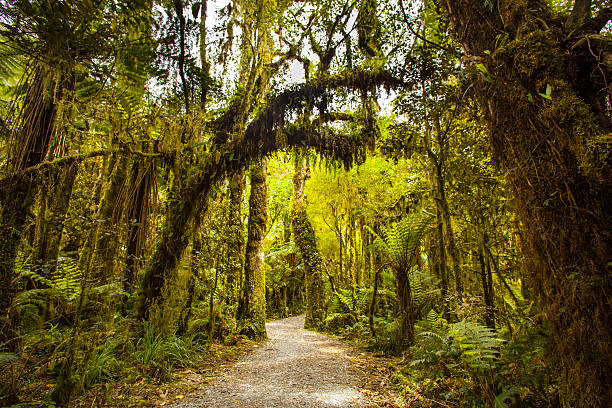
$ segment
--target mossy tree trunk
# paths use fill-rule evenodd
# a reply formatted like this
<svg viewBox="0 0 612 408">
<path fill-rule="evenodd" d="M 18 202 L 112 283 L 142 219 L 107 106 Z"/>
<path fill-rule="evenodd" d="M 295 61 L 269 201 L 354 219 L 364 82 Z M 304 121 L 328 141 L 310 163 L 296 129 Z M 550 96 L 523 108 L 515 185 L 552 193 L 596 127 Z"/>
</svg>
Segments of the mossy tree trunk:
<svg viewBox="0 0 612 408">
<path fill-rule="evenodd" d="M 228 286 L 230 302 L 234 304 L 238 303 L 240 296 L 240 292 L 242 285 L 242 276 L 244 249 L 244 244 L 242 214 L 241 210 L 243 199 L 245 183 L 244 173 L 241 169 L 235 173 L 230 177 L 229 188 L 229 201 L 227 221 L 227 272 L 226 281 Z"/>
<path fill-rule="evenodd" d="M 55 127 L 58 107 L 57 103 L 66 84 L 56 78 L 55 74 L 42 65 L 37 68 L 25 97 L 18 127 L 14 129 L 10 139 L 9 171 L 16 172 L 54 158 L 53 149 L 56 131 Z M 7 340 L 9 323 L 8 312 L 13 296 L 12 285 L 17 252 L 21 241 L 29 210 L 34 203 L 40 180 L 39 175 L 34 174 L 15 178 L 11 184 L 0 193 L 0 342 Z"/>
<path fill-rule="evenodd" d="M 303 163 L 296 161 L 295 172 L 293 177 L 294 191 L 292 207 L 292 226 L 295 242 L 301 255 L 305 273 L 306 309 L 305 328 L 319 328 L 323 325 L 324 311 L 324 298 L 322 272 L 322 258 L 316 245 L 315 232 L 308 218 L 304 201 L 304 191 L 307 172 Z"/>
<path fill-rule="evenodd" d="M 153 195 L 156 190 L 155 182 L 156 178 L 156 169 L 155 165 L 152 161 L 145 159 L 137 159 L 134 163 L 131 170 L 130 183 L 125 212 L 128 229 L 126 246 L 125 265 L 123 277 L 123 282 L 124 290 L 129 293 L 133 292 L 139 265 L 146 245 L 146 237 L 149 230 L 150 219 L 153 209 Z"/>
<path fill-rule="evenodd" d="M 100 207 L 108 180 L 110 180 L 119 155 L 115 153 L 109 156 L 105 156 L 96 183 L 92 202 L 90 203 L 91 219 L 87 236 L 81 247 L 79 255 L 79 264 L 82 271 L 89 271 L 91 261 L 95 248 L 99 223 L 98 218 Z"/>
<path fill-rule="evenodd" d="M 610 170 L 610 120 L 608 83 L 612 70 L 612 45 L 609 37 L 598 35 L 612 17 L 612 10 L 604 7 L 597 16 L 591 18 L 591 0 L 577 1 L 569 19 L 547 8 L 544 2 L 506 0 L 490 3 L 464 0 L 456 1 L 446 0 L 441 3 L 453 26 L 455 37 L 472 59 L 480 61 L 487 73 L 475 77 L 476 93 L 490 128 L 490 138 L 495 158 L 508 169 L 508 179 L 514 191 L 523 231 L 527 279 L 539 299 L 552 330 L 549 343 L 549 362 L 559 377 L 562 404 L 567 407 L 612 407 L 612 310 L 610 306 L 612 246 L 612 180 Z M 507 34 L 502 41 L 499 33 Z"/>
<path fill-rule="evenodd" d="M 266 338 L 265 318 L 266 312 L 264 249 L 264 239 L 266 231 L 267 208 L 266 162 L 263 158 L 255 161 L 251 168 L 251 190 L 249 200 L 248 236 L 246 242 L 243 289 L 238 310 L 238 330 L 243 334 L 255 339 Z"/>
<path fill-rule="evenodd" d="M 74 163 L 64 168 L 50 170 L 53 174 L 49 177 L 50 191 L 41 198 L 41 212 L 37 217 L 36 235 L 33 254 L 33 264 L 38 273 L 45 277 L 50 278 L 54 273 L 56 269 L 56 264 L 59 253 L 66 215 L 69 205 L 73 187 L 78 171 L 79 167 L 78 163 Z"/>
<path fill-rule="evenodd" d="M 116 263 L 116 257 L 120 235 L 117 225 L 123 205 L 122 201 L 125 197 L 124 191 L 126 182 L 129 158 L 123 156 L 119 156 L 116 161 L 115 166 L 111 175 L 111 181 L 101 201 L 97 218 L 99 222 L 96 233 L 95 245 L 91 259 L 87 269 L 89 276 L 99 283 L 104 283 L 111 279 L 113 275 Z"/>
</svg>

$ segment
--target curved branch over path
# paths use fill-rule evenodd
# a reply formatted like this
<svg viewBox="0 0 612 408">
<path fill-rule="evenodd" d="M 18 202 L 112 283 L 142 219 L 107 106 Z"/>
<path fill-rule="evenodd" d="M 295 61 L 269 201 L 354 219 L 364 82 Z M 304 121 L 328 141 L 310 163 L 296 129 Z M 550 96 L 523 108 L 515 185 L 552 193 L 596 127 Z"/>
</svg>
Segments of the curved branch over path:
<svg viewBox="0 0 612 408">
<path fill-rule="evenodd" d="M 344 163 L 347 167 L 351 165 L 360 145 L 359 141 L 340 136 L 330 131 L 320 133 L 314 128 L 300 127 L 286 123 L 289 115 L 298 111 L 308 102 L 320 96 L 327 90 L 343 88 L 357 90 L 374 86 L 382 86 L 388 89 L 396 89 L 407 85 L 387 71 L 354 71 L 348 73 L 310 82 L 290 88 L 272 97 L 260 115 L 248 125 L 242 138 L 235 142 L 215 145 L 210 151 L 201 170 L 183 185 L 180 191 L 174 192 L 173 196 L 180 197 L 180 201 L 171 207 L 149 263 L 145 271 L 139 314 L 141 318 L 147 317 L 150 307 L 160 298 L 168 278 L 175 268 L 188 243 L 187 226 L 191 221 L 196 209 L 203 205 L 212 186 L 230 174 L 244 167 L 254 159 L 265 156 L 282 149 L 313 148 L 321 155 Z M 235 128 L 235 116 L 231 108 L 214 123 L 217 133 L 228 134 Z M 231 138 L 221 137 L 215 140 L 231 140 Z"/>
</svg>

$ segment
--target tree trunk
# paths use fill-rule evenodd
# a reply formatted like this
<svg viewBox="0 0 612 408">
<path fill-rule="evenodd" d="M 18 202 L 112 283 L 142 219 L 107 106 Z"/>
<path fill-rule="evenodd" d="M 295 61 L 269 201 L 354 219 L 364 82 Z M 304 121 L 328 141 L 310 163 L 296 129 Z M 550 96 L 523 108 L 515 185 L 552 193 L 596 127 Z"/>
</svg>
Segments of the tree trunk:
<svg viewBox="0 0 612 408">
<path fill-rule="evenodd" d="M 243 199 L 245 181 L 244 172 L 241 170 L 235 173 L 230 177 L 229 188 L 229 202 L 227 228 L 227 273 L 226 280 L 229 291 L 229 298 L 231 304 L 237 305 L 240 297 L 240 293 L 242 286 L 242 272 L 244 261 L 244 244 L 242 216 L 241 210 Z"/>
<path fill-rule="evenodd" d="M 68 210 L 73 187 L 78 171 L 79 165 L 75 163 L 65 168 L 56 170 L 52 170 L 53 175 L 49 178 L 52 185 L 50 193 L 41 199 L 41 212 L 38 216 L 36 237 L 34 246 L 33 263 L 34 267 L 39 274 L 47 278 L 51 278 L 56 269 L 56 264 L 60 248 L 66 214 Z"/>
<path fill-rule="evenodd" d="M 369 311 L 369 326 L 372 337 L 376 337 L 375 329 L 374 320 L 376 309 L 377 301 L 376 303 L 378 289 L 378 285 L 379 277 L 382 267 L 378 267 L 375 272 L 374 275 L 373 289 L 371 301 Z"/>
<path fill-rule="evenodd" d="M 116 165 L 118 158 L 118 154 L 113 154 L 109 157 L 104 159 L 93 194 L 93 203 L 90 203 L 90 210 L 92 214 L 86 239 L 82 245 L 79 257 L 79 264 L 82 271 L 86 272 L 90 270 L 90 265 L 95 248 L 99 223 L 97 222 L 100 210 L 100 207 L 104 190 L 104 186 L 107 180 L 110 180 Z"/>
<path fill-rule="evenodd" d="M 414 343 L 414 330 L 415 316 L 413 308 L 410 280 L 407 271 L 396 271 L 396 292 L 398 299 L 400 311 L 400 334 L 399 344 L 401 345 L 402 349 Z"/>
<path fill-rule="evenodd" d="M 157 190 L 154 185 L 156 179 L 155 168 L 153 163 L 144 159 L 139 159 L 134 162 L 131 172 L 131 177 L 129 195 L 127 203 L 127 217 L 128 229 L 124 276 L 123 275 L 124 290 L 129 293 L 133 292 L 139 265 L 146 243 L 146 237 L 149 230 L 149 220 L 151 216 L 152 208 L 152 193 Z"/>
<path fill-rule="evenodd" d="M 184 306 L 181 311 L 178 323 L 177 335 L 182 335 L 186 333 L 192 312 L 192 305 L 194 300 L 196 283 L 199 278 L 200 272 L 199 274 L 200 264 L 199 260 L 201 255 L 202 245 L 201 234 L 197 226 L 192 233 L 192 245 L 190 257 L 190 274 L 187 286 L 187 298 Z M 218 262 L 217 264 L 214 266 L 218 266 Z"/>
<path fill-rule="evenodd" d="M 21 121 L 11 138 L 9 171 L 16 172 L 54 158 L 52 149 L 57 111 L 57 100 L 61 99 L 61 94 L 64 84 L 56 81 L 54 73 L 41 66 L 37 68 L 31 84 L 28 89 L 20 116 Z M 29 209 L 33 204 L 40 180 L 37 175 L 28 176 L 26 175 L 15 180 L 0 196 L 0 343 L 8 339 L 9 323 L 8 311 L 14 294 L 12 284 L 18 248 L 21 241 Z M 59 95 L 52 94 L 59 88 Z"/>
<path fill-rule="evenodd" d="M 437 203 L 437 214 L 441 215 L 442 222 L 446 235 L 446 241 L 448 249 L 448 252 L 452 266 L 453 274 L 455 278 L 455 288 L 457 293 L 460 294 L 463 292 L 463 282 L 461 274 L 459 254 L 456 244 L 448 203 L 446 196 L 445 183 L 443 172 L 443 161 L 436 166 L 436 177 L 437 195 L 436 199 Z"/>
<path fill-rule="evenodd" d="M 116 263 L 116 256 L 118 247 L 119 235 L 118 221 L 120 217 L 121 203 L 124 196 L 125 181 L 127 177 L 128 158 L 121 156 L 117 158 L 117 161 L 111 177 L 111 182 L 103 197 L 97 218 L 99 222 L 96 234 L 96 242 L 94 251 L 88 269 L 92 278 L 99 283 L 106 283 L 112 278 Z"/>
<path fill-rule="evenodd" d="M 612 246 L 612 182 L 610 174 L 609 143 L 610 121 L 605 84 L 611 67 L 600 62 L 610 55 L 609 40 L 588 40 L 585 34 L 597 34 L 603 26 L 593 19 L 592 32 L 565 33 L 562 17 L 545 8 L 544 2 L 501 0 L 488 9 L 484 1 L 441 1 L 453 25 L 455 36 L 466 52 L 482 63 L 488 72 L 487 78 L 480 74 L 476 79 L 476 92 L 489 125 L 494 155 L 508 170 L 508 178 L 515 194 L 523 232 L 527 277 L 545 312 L 552 331 L 549 342 L 549 362 L 560 380 L 562 404 L 566 407 L 612 407 L 612 310 L 610 306 Z M 573 20 L 588 18 L 583 12 L 575 11 Z M 495 38 L 500 33 L 508 33 L 502 45 Z"/>
<path fill-rule="evenodd" d="M 322 326 L 324 314 L 324 299 L 322 274 L 321 270 L 322 264 L 322 259 L 316 245 L 315 232 L 307 216 L 304 200 L 304 189 L 307 176 L 305 168 L 303 164 L 296 162 L 295 172 L 293 177 L 294 189 L 294 193 L 292 211 L 292 227 L 296 244 L 299 249 L 304 264 L 306 296 L 306 309 L 305 328 L 318 328 Z"/>
<path fill-rule="evenodd" d="M 248 232 L 245 255 L 244 280 L 242 295 L 238 311 L 239 331 L 243 334 L 247 334 L 250 338 L 259 339 L 266 338 L 265 318 L 266 314 L 264 251 L 263 245 L 266 230 L 267 206 L 266 164 L 265 159 L 260 159 L 251 166 L 251 191 L 249 199 L 249 209 Z"/>
<path fill-rule="evenodd" d="M 491 282 L 488 280 L 491 279 L 491 271 L 489 266 L 488 272 L 485 262 L 482 246 L 480 246 L 477 252 L 477 257 L 480 267 L 480 271 L 481 285 L 483 292 L 483 299 L 485 303 L 486 308 L 485 317 L 485 322 L 488 327 L 495 329 L 494 311 L 492 287 Z"/>
<path fill-rule="evenodd" d="M 436 253 L 435 266 L 438 270 L 441 283 L 441 293 L 445 303 L 444 309 L 446 314 L 448 309 L 446 299 L 448 292 L 448 278 L 446 258 L 446 253 L 444 243 L 443 222 L 439 204 L 436 207 L 436 223 L 437 243 Z"/>
</svg>

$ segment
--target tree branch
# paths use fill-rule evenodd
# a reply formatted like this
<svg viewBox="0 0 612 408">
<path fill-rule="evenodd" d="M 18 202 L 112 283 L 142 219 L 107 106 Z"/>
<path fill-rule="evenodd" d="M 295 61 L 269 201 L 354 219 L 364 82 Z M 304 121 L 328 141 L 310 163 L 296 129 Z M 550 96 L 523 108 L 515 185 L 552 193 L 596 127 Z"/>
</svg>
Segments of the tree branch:
<svg viewBox="0 0 612 408">
<path fill-rule="evenodd" d="M 42 162 L 34 166 L 29 167 L 10 174 L 0 179 L 0 192 L 2 192 L 12 184 L 22 182 L 25 177 L 30 176 L 36 176 L 41 172 L 51 168 L 67 166 L 74 163 L 78 163 L 90 158 L 108 155 L 118 150 L 97 150 L 92 152 L 73 156 L 64 157 L 50 161 Z"/>
</svg>

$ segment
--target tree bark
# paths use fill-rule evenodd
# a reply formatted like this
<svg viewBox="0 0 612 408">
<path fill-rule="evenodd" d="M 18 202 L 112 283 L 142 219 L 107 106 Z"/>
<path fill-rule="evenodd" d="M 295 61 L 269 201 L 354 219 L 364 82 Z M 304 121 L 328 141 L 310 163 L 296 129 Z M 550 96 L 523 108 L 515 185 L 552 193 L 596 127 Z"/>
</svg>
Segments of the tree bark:
<svg viewBox="0 0 612 408">
<path fill-rule="evenodd" d="M 231 304 L 238 304 L 240 296 L 240 291 L 242 287 L 242 273 L 244 261 L 244 244 L 242 214 L 241 210 L 243 199 L 245 183 L 244 173 L 242 169 L 231 175 L 229 185 L 229 200 L 227 230 L 227 273 L 226 280 L 229 291 L 229 296 Z"/>
<path fill-rule="evenodd" d="M 243 334 L 247 334 L 250 338 L 259 339 L 266 338 L 265 318 L 266 314 L 265 282 L 264 251 L 263 247 L 266 229 L 267 211 L 266 159 L 260 159 L 251 166 L 251 190 L 249 201 L 248 239 L 246 245 L 243 290 L 238 311 L 239 331 Z"/>
<path fill-rule="evenodd" d="M 301 255 L 305 273 L 306 307 L 305 328 L 319 328 L 323 325 L 324 311 L 324 299 L 322 273 L 321 269 L 322 265 L 322 259 L 316 244 L 315 232 L 307 216 L 304 200 L 304 189 L 307 176 L 306 170 L 303 164 L 296 161 L 295 172 L 293 177 L 294 191 L 292 210 L 292 227 L 295 241 Z"/>
<path fill-rule="evenodd" d="M 507 0 L 499 1 L 491 10 L 479 1 L 446 1 L 441 3 L 453 26 L 455 37 L 471 57 L 483 64 L 489 74 L 476 76 L 476 93 L 490 128 L 490 139 L 495 158 L 508 169 L 508 179 L 515 194 L 523 232 L 527 277 L 545 312 L 552 331 L 549 339 L 548 358 L 558 377 L 562 404 L 566 407 L 610 407 L 612 403 L 612 311 L 610 306 L 612 237 L 612 184 L 609 158 L 610 144 L 604 140 L 610 131 L 610 114 L 605 106 L 608 95 L 603 86 L 611 69 L 598 59 L 610 44 L 584 41 L 584 31 L 578 39 L 565 32 L 561 20 L 540 1 L 519 2 Z M 495 40 L 500 32 L 508 34 L 502 45 Z M 577 10 L 573 13 L 579 19 L 584 17 L 585 12 Z"/>
<path fill-rule="evenodd" d="M 33 263 L 34 267 L 38 273 L 47 278 L 51 278 L 55 271 L 60 248 L 66 214 L 68 210 L 73 187 L 78 171 L 79 167 L 78 163 L 74 163 L 65 168 L 59 169 L 51 172 L 55 173 L 50 177 L 51 191 L 49 195 L 45 194 L 42 199 L 41 212 L 37 218 L 37 228 L 33 256 Z"/>
</svg>

